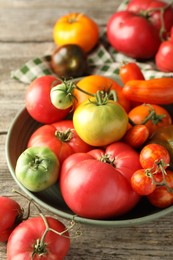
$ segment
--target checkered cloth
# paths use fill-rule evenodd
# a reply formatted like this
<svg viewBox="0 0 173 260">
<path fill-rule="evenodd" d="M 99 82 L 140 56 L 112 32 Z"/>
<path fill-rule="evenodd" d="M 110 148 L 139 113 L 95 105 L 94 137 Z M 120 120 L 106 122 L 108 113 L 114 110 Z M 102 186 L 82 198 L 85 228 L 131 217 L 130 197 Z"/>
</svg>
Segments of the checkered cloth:
<svg viewBox="0 0 173 260">
<path fill-rule="evenodd" d="M 106 33 L 105 31 L 100 34 L 100 40 L 98 45 L 92 52 L 88 54 L 87 60 L 88 64 L 88 70 L 89 74 L 97 74 L 111 77 L 115 77 L 119 74 L 119 70 L 121 66 L 124 62 L 135 61 L 135 60 L 115 51 L 109 44 L 107 41 Z M 21 68 L 11 72 L 11 77 L 17 80 L 27 84 L 31 83 L 34 79 L 44 75 L 55 75 L 50 66 L 51 53 L 42 57 L 36 57 L 22 65 Z M 173 77 L 173 73 L 164 73 L 156 69 L 154 62 L 147 62 L 145 63 L 137 62 L 143 73 L 146 79 L 155 78 L 153 77 L 160 78 L 165 76 L 168 77 L 170 76 Z M 123 10 L 127 4 L 128 0 L 126 0 L 119 6 L 118 10 Z"/>
</svg>

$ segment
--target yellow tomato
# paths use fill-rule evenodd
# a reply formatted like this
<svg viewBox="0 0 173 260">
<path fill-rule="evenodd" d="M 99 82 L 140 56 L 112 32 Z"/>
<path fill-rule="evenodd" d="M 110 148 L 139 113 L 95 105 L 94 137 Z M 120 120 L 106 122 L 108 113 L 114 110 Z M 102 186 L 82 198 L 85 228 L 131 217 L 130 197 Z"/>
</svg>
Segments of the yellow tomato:
<svg viewBox="0 0 173 260">
<path fill-rule="evenodd" d="M 98 26 L 92 19 L 85 15 L 81 13 L 70 13 L 68 14 L 63 16 L 59 19 L 57 20 L 53 29 L 53 38 L 55 43 L 59 46 L 66 44 L 76 44 L 80 46 L 85 52 L 88 52 L 92 50 L 97 43 L 98 41 L 99 35 L 99 31 Z"/>
</svg>

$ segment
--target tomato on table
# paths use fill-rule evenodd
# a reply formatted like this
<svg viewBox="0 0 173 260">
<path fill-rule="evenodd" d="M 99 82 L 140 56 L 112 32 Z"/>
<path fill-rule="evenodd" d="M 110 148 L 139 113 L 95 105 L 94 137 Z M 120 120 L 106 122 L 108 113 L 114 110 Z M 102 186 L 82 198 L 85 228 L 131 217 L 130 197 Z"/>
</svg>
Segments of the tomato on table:
<svg viewBox="0 0 173 260">
<path fill-rule="evenodd" d="M 34 259 L 35 260 L 39 259 L 50 260 L 54 259 L 59 260 L 63 260 L 67 254 L 69 250 L 70 246 L 70 239 L 68 231 L 64 232 L 64 236 L 57 234 L 50 230 L 49 230 L 44 234 L 46 229 L 46 225 L 42 217 L 38 216 L 39 217 L 32 217 L 18 225 L 15 229 L 11 234 L 8 241 L 7 246 L 7 259 L 10 260 L 16 259 L 21 260 L 25 259 L 26 260 Z M 56 219 L 52 217 L 47 216 L 46 219 L 48 226 L 59 233 L 63 232 L 66 228 L 63 223 Z"/>
<path fill-rule="evenodd" d="M 59 46 L 61 46 L 67 44 L 76 44 L 80 46 L 85 52 L 89 52 L 90 51 L 95 47 L 98 42 L 99 36 L 99 30 L 98 26 L 95 21 L 86 15 L 82 13 L 72 13 L 74 12 L 67 14 L 59 18 L 56 22 L 53 29 L 53 38 L 55 43 Z"/>
<path fill-rule="evenodd" d="M 23 210 L 17 201 L 9 197 L 1 196 L 0 199 L 0 242 L 6 242 L 14 228 L 22 221 L 23 217 Z"/>
</svg>

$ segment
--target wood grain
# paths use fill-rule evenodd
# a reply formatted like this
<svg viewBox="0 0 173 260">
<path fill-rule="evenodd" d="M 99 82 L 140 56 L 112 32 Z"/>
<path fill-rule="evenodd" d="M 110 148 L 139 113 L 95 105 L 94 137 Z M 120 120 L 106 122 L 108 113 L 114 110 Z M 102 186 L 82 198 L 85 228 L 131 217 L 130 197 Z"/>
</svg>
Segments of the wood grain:
<svg viewBox="0 0 173 260">
<path fill-rule="evenodd" d="M 24 105 L 24 99 L 27 86 L 10 78 L 11 71 L 18 68 L 30 59 L 37 56 L 41 56 L 49 52 L 54 46 L 52 39 L 52 28 L 56 20 L 64 14 L 74 11 L 85 13 L 92 17 L 98 23 L 100 28 L 104 28 L 108 19 L 122 1 L 117 1 L 111 0 L 107 1 L 103 0 L 96 0 L 98 1 L 88 0 L 83 1 L 77 0 L 67 0 L 69 1 L 53 0 L 46 1 L 38 0 L 1 0 L 0 3 L 0 195 L 8 195 L 12 194 L 12 188 L 20 190 L 12 178 L 7 166 L 5 154 L 5 148 L 6 136 L 12 121 L 17 113 Z M 173 213 L 166 216 L 153 222 L 141 225 L 122 228 L 104 228 L 85 225 L 80 225 L 81 234 L 80 238 L 72 239 L 70 251 L 65 259 L 68 260 L 163 260 L 173 260 L 173 254 L 172 246 L 173 242 L 173 234 L 172 230 L 173 220 Z M 0 260 L 6 260 L 6 244 L 0 244 Z M 17 196 L 17 200 L 25 208 L 25 201 L 21 197 Z M 35 208 L 32 208 L 32 217 L 38 214 Z M 68 224 L 68 221 L 58 217 L 63 223 Z M 44 209 L 42 209 L 45 214 L 54 215 Z"/>
</svg>

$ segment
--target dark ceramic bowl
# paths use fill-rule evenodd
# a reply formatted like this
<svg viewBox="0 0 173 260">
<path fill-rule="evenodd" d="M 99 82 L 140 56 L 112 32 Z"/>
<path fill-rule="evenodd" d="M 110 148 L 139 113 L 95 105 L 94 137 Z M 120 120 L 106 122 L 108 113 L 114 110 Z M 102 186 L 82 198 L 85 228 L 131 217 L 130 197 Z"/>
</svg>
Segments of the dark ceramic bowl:
<svg viewBox="0 0 173 260">
<path fill-rule="evenodd" d="M 15 168 L 16 162 L 20 154 L 26 149 L 27 143 L 30 137 L 34 130 L 40 126 L 38 122 L 31 118 L 26 109 L 24 108 L 18 113 L 12 123 L 10 128 L 8 132 L 6 143 L 6 157 L 8 166 L 12 176 L 20 188 L 31 198 L 40 205 L 48 210 L 53 213 L 57 214 L 57 215 L 67 219 L 71 219 L 74 217 L 74 213 L 68 208 L 63 200 L 58 186 L 55 185 L 48 189 L 41 192 L 33 193 L 26 189 L 17 179 L 15 175 Z M 145 222 L 152 221 L 169 213 L 173 212 L 173 205 L 165 209 L 159 209 L 154 207 L 150 205 L 148 201 L 144 197 L 140 202 L 131 212 L 119 218 L 104 220 L 99 220 L 89 219 L 76 216 L 75 220 L 80 223 L 82 223 L 100 226 L 118 226 L 122 227 L 145 223 Z"/>
</svg>

